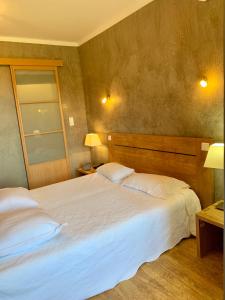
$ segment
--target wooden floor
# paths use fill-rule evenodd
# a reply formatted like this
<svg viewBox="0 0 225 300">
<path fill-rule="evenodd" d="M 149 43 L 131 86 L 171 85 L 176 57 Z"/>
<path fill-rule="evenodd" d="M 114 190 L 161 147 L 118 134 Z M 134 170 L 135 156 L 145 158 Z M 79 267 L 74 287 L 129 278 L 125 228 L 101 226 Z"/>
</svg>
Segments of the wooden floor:
<svg viewBox="0 0 225 300">
<path fill-rule="evenodd" d="M 214 252 L 201 259 L 196 256 L 196 241 L 194 237 L 183 241 L 174 248 L 161 255 L 159 259 L 153 262 L 144 264 L 138 271 L 135 277 L 129 280 L 122 282 L 113 289 L 97 296 L 91 298 L 91 300 L 158 300 L 171 299 L 176 300 L 189 299 L 187 300 L 195 299 L 210 300 L 208 299 L 218 300 L 223 299 L 223 257 L 222 252 Z"/>
</svg>

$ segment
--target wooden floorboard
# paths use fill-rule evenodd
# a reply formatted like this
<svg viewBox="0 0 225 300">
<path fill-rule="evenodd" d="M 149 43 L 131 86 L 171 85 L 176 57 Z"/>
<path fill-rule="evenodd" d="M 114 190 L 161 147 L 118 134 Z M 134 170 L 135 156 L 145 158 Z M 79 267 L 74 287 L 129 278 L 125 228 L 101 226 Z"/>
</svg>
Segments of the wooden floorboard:
<svg viewBox="0 0 225 300">
<path fill-rule="evenodd" d="M 194 299 L 207 300 L 223 300 L 223 256 L 222 252 L 217 251 L 209 253 L 208 255 L 202 258 L 197 258 L 196 242 L 195 238 L 191 238 L 184 240 L 174 248 L 161 255 L 159 259 L 153 262 L 144 264 L 133 278 L 122 282 L 113 289 L 99 295 L 91 298 L 91 300 L 168 300 L 190 300 Z"/>
</svg>

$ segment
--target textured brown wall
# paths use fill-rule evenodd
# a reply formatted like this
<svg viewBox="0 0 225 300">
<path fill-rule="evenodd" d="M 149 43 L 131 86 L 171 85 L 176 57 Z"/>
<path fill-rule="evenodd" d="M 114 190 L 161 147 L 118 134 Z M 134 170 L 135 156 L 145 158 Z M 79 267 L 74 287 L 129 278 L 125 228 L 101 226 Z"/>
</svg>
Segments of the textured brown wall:
<svg viewBox="0 0 225 300">
<path fill-rule="evenodd" d="M 80 66 L 80 61 L 77 48 L 73 47 L 67 47 L 16 43 L 0 42 L 0 57 L 34 58 L 55 59 L 62 59 L 64 62 L 64 66 L 59 68 L 59 76 L 61 91 L 63 109 L 70 156 L 72 173 L 74 174 L 77 167 L 82 163 L 89 161 L 90 154 L 89 149 L 83 146 L 84 138 L 87 131 L 87 126 L 85 106 L 82 78 Z M 23 164 L 21 148 L 19 141 L 18 129 L 15 110 L 14 100 L 10 83 L 6 84 L 7 78 L 10 79 L 8 67 L 1 67 L 0 72 L 1 77 L 0 80 L 4 83 L 0 87 L 5 89 L 0 91 L 0 110 L 1 114 L 0 125 L 0 187 L 7 186 L 21 185 L 26 186 L 26 178 Z M 74 116 L 75 127 L 69 127 L 68 120 L 68 116 Z"/>
<path fill-rule="evenodd" d="M 88 126 L 89 130 L 97 132 L 107 132 L 111 131 L 144 133 L 151 134 L 202 137 L 212 137 L 218 141 L 223 141 L 223 11 L 223 0 L 216 0 L 205 2 L 200 2 L 196 0 L 156 0 L 106 31 L 86 43 L 79 48 L 83 74 L 83 79 L 86 97 Z M 221 174 L 216 179 L 216 197 L 222 197 L 223 191 L 223 182 Z M 208 89 L 201 89 L 198 84 L 200 76 L 207 76 L 209 83 Z M 111 93 L 111 103 L 105 106 L 100 103 L 100 99 L 105 97 L 106 93 Z"/>
<path fill-rule="evenodd" d="M 0 188 L 10 186 L 27 186 L 27 181 L 24 163 L 23 158 L 23 154 L 20 139 L 17 117 L 15 106 L 13 91 L 11 81 L 11 76 L 9 67 L 5 66 L 0 66 Z"/>
</svg>

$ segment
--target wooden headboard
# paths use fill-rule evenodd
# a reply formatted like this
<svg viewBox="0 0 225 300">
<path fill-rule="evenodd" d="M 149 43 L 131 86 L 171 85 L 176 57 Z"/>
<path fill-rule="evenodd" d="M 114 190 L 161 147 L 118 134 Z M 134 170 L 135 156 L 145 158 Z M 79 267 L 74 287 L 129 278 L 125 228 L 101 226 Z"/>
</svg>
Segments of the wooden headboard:
<svg viewBox="0 0 225 300">
<path fill-rule="evenodd" d="M 136 172 L 151 173 L 170 176 L 183 180 L 188 183 L 198 196 L 201 202 L 202 207 L 205 207 L 213 203 L 214 195 L 213 174 L 212 169 L 205 168 L 203 167 L 207 152 L 201 150 L 201 143 L 212 143 L 212 139 L 208 138 L 177 137 L 165 136 L 159 136 L 139 134 L 113 133 L 108 134 L 109 157 L 109 161 L 121 163 L 126 166 L 134 168 Z"/>
</svg>

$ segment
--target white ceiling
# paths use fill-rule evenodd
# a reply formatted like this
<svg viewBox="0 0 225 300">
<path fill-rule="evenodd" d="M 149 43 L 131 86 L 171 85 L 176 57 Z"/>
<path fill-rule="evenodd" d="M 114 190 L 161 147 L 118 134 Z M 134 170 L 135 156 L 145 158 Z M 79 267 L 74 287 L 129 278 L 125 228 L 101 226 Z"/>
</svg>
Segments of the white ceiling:
<svg viewBox="0 0 225 300">
<path fill-rule="evenodd" d="M 154 0 L 0 0 L 0 41 L 9 41 L 60 45 L 77 46 L 85 42 L 113 25 Z"/>
</svg>

